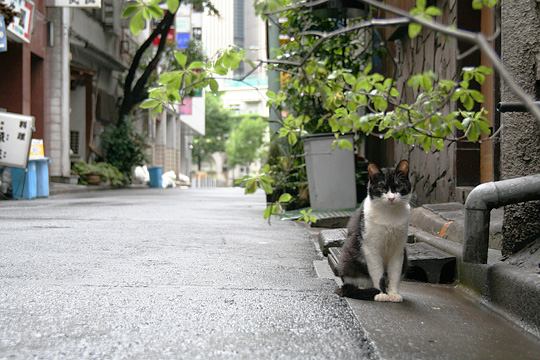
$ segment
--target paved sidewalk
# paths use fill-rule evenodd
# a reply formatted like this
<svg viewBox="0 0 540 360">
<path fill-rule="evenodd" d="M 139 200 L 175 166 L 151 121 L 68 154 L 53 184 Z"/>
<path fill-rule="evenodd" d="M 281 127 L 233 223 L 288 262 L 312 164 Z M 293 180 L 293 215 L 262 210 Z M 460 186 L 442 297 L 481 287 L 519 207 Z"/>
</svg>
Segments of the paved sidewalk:
<svg viewBox="0 0 540 360">
<path fill-rule="evenodd" d="M 291 222 L 276 221 L 270 226 L 261 218 L 265 200 L 262 195 L 245 197 L 239 189 L 190 190 L 131 189 L 62 195 L 31 201 L 0 202 L 0 358 L 95 358 L 248 359 L 291 358 L 307 359 L 356 359 L 377 357 L 346 302 L 334 295 L 334 280 L 317 278 L 313 266 L 317 253 L 304 227 Z"/>
</svg>

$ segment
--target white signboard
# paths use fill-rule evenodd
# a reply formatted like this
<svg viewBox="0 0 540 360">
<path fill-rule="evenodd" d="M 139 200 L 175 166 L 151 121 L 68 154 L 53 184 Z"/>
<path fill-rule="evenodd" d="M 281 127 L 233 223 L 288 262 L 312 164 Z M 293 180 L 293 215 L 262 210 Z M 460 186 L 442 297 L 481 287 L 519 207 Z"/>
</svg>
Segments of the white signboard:
<svg viewBox="0 0 540 360">
<path fill-rule="evenodd" d="M 81 7 L 92 8 L 100 8 L 101 6 L 101 0 L 47 0 L 47 6 L 52 7 L 78 7 L 83 8 Z"/>
<path fill-rule="evenodd" d="M 19 39 L 24 41 L 28 43 L 30 42 L 33 23 L 34 12 L 35 6 L 33 1 L 29 0 L 0 0 L 0 1 L 9 6 L 14 8 L 14 9 L 19 15 L 14 17 L 13 22 L 8 26 L 8 30 Z"/>
<path fill-rule="evenodd" d="M 0 166 L 5 166 L 22 168 L 26 168 L 28 160 L 34 122 L 34 117 L 10 113 L 0 112 Z"/>
</svg>

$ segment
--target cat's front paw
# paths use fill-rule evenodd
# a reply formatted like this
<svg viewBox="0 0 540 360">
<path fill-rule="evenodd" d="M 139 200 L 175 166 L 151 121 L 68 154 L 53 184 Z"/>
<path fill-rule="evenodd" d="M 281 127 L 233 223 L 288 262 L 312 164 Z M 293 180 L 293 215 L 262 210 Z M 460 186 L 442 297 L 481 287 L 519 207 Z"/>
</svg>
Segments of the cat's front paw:
<svg viewBox="0 0 540 360">
<path fill-rule="evenodd" d="M 403 300 L 402 296 L 400 294 L 396 293 L 390 293 L 386 296 L 388 296 L 388 300 L 386 301 L 395 302 L 402 302 Z"/>
<path fill-rule="evenodd" d="M 380 293 L 376 295 L 375 294 L 374 300 L 377 301 L 382 302 L 386 302 L 390 301 L 389 295 L 384 293 Z"/>
</svg>

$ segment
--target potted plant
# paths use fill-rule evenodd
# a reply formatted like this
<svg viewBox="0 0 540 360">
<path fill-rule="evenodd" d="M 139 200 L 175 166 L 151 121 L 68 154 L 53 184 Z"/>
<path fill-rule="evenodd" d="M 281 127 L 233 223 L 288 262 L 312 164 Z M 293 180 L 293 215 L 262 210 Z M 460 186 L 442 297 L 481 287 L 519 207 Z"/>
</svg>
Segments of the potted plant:
<svg viewBox="0 0 540 360">
<path fill-rule="evenodd" d="M 363 146 L 351 132 L 355 130 L 352 125 L 345 133 L 342 126 L 338 131 L 334 123 L 335 110 L 341 108 L 348 101 L 344 78 L 353 77 L 364 71 L 371 58 L 372 52 L 368 51 L 369 35 L 364 31 L 352 32 L 317 45 L 319 35 L 308 35 L 332 32 L 347 22 L 343 11 L 312 11 L 308 9 L 299 9 L 292 12 L 285 12 L 280 20 L 282 35 L 288 34 L 295 37 L 280 46 L 277 62 L 283 60 L 278 69 L 291 75 L 282 77 L 281 90 L 277 93 L 269 92 L 269 104 L 275 107 L 282 116 L 282 126 L 279 132 L 279 137 L 286 138 L 290 148 L 290 156 L 294 157 L 304 155 L 306 179 L 308 183 L 311 207 L 319 209 L 343 209 L 356 207 L 355 145 Z M 287 60 L 294 58 L 302 61 L 303 65 L 300 69 L 297 64 L 287 64 Z M 352 113 L 358 109 L 350 109 Z"/>
<path fill-rule="evenodd" d="M 104 182 L 116 187 L 125 185 L 126 179 L 124 175 L 114 166 L 108 163 L 101 162 L 90 164 L 83 161 L 79 161 L 74 164 L 72 170 L 75 174 L 79 176 L 79 183 L 85 185 L 99 185 Z"/>
</svg>

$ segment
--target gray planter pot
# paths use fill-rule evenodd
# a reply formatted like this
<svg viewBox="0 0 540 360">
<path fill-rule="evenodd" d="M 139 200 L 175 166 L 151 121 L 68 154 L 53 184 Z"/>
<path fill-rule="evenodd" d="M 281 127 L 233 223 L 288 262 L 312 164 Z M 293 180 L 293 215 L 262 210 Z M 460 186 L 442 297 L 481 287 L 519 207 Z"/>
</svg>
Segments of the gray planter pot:
<svg viewBox="0 0 540 360">
<path fill-rule="evenodd" d="M 306 164 L 311 207 L 320 210 L 352 209 L 356 207 L 356 188 L 355 171 L 354 152 L 349 150 L 332 149 L 332 144 L 335 139 L 334 134 L 321 134 L 317 135 L 308 136 L 304 138 L 304 148 Z M 341 138 L 353 142 L 353 135 L 341 136 Z"/>
</svg>

